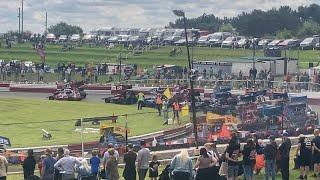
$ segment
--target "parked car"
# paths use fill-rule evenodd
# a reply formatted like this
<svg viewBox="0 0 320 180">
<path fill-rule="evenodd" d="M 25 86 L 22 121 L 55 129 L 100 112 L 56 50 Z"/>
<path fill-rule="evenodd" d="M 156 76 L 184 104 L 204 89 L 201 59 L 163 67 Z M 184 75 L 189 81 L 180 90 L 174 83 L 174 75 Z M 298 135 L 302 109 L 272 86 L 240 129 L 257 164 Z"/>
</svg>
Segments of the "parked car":
<svg viewBox="0 0 320 180">
<path fill-rule="evenodd" d="M 272 40 L 270 39 L 263 39 L 258 42 L 258 47 L 261 48 L 265 49 Z"/>
<path fill-rule="evenodd" d="M 299 47 L 299 45 L 301 41 L 296 39 L 287 39 L 282 42 L 277 45 L 282 49 L 289 49 Z"/>
<path fill-rule="evenodd" d="M 310 37 L 303 40 L 300 44 L 300 48 L 303 49 L 311 49 L 316 47 L 316 44 L 320 42 L 320 37 L 317 35 L 312 36 L 314 37 Z"/>
<path fill-rule="evenodd" d="M 225 47 L 230 47 L 228 48 L 235 46 L 233 47 L 237 47 L 237 41 L 241 39 L 241 37 L 239 37 L 231 36 L 227 38 L 222 42 L 221 46 L 222 48 Z"/>
<path fill-rule="evenodd" d="M 274 40 L 269 43 L 268 44 L 268 48 L 271 48 L 278 47 L 279 44 L 285 40 L 277 39 L 275 40 Z"/>
<path fill-rule="evenodd" d="M 209 35 L 201 36 L 198 40 L 197 45 L 200 46 L 209 46 L 209 41 L 213 36 L 215 34 L 207 34 Z"/>
<path fill-rule="evenodd" d="M 249 43 L 249 39 L 248 39 L 244 37 L 240 37 L 240 40 L 237 41 L 237 47 L 240 48 L 249 48 L 250 44 Z"/>
</svg>

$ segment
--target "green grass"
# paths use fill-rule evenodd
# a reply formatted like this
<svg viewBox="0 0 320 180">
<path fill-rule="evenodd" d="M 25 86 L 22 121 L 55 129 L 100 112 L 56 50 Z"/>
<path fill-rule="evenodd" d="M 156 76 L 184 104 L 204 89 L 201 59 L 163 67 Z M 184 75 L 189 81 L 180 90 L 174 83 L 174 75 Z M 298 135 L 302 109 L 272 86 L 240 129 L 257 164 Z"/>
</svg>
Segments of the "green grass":
<svg viewBox="0 0 320 180">
<path fill-rule="evenodd" d="M 73 62 L 79 65 L 83 65 L 87 63 L 110 62 L 116 62 L 120 53 L 122 53 L 122 58 L 127 54 L 128 59 L 124 60 L 124 63 L 132 64 L 136 64 L 142 67 L 151 67 L 155 65 L 166 64 L 174 64 L 183 66 L 187 66 L 186 53 L 186 48 L 182 46 L 183 54 L 173 57 L 169 57 L 169 52 L 174 47 L 161 47 L 144 53 L 144 54 L 135 56 L 131 55 L 127 49 L 120 47 L 111 50 L 107 50 L 102 47 L 89 48 L 88 46 L 76 47 L 73 51 L 63 52 L 61 50 L 61 45 L 46 45 L 46 62 L 51 66 L 55 67 L 58 61 L 63 62 Z M 236 49 L 236 50 L 216 48 L 198 47 L 194 47 L 192 51 L 190 48 L 190 53 L 196 60 L 221 60 L 227 58 L 237 58 L 247 56 L 252 56 L 252 50 Z M 12 60 L 11 59 L 27 60 L 39 62 L 39 57 L 35 50 L 31 48 L 30 42 L 25 44 L 19 44 L 15 45 L 10 49 L 0 48 L 0 59 Z M 286 52 L 288 57 L 300 58 L 300 67 L 307 68 L 307 62 L 318 62 L 320 53 L 317 51 L 310 50 L 302 51 L 293 50 Z M 258 56 L 262 56 L 263 52 L 259 50 L 256 55 Z"/>
<path fill-rule="evenodd" d="M 24 147 L 76 143 L 81 142 L 80 133 L 75 132 L 75 119 L 86 117 L 109 116 L 109 115 L 128 114 L 128 125 L 131 130 L 131 135 L 138 135 L 158 131 L 167 128 L 174 127 L 172 126 L 162 126 L 163 118 L 157 116 L 155 109 L 145 108 L 141 111 L 136 110 L 136 106 L 134 105 L 127 106 L 123 105 L 107 104 L 103 102 L 86 102 L 84 101 L 78 102 L 39 100 L 29 99 L 0 98 L 1 121 L 0 129 L 1 135 L 10 138 L 13 147 Z M 53 137 L 52 139 L 48 141 L 42 140 L 42 134 L 41 129 L 44 129 L 52 133 Z M 84 141 L 95 141 L 99 139 L 100 135 L 98 134 L 88 134 L 90 133 L 84 135 Z M 125 120 L 123 116 L 118 119 L 118 125 L 124 125 Z M 131 115 L 129 114 L 139 113 L 143 111 L 147 114 Z M 155 112 L 153 113 L 147 113 L 145 112 Z"/>
</svg>

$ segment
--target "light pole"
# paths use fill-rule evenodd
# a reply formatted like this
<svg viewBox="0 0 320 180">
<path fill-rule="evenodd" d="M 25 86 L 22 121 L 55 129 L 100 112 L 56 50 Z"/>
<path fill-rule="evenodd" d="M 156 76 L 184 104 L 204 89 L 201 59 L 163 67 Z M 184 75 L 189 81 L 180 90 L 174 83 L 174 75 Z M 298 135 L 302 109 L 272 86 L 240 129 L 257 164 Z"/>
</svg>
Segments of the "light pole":
<svg viewBox="0 0 320 180">
<path fill-rule="evenodd" d="M 180 10 L 173 10 L 173 12 L 176 16 L 181 17 L 182 17 L 184 22 L 184 26 L 186 45 L 187 53 L 189 69 L 189 80 L 190 86 L 191 104 L 192 116 L 194 131 L 195 143 L 197 150 L 198 148 L 198 140 L 197 123 L 196 119 L 195 102 L 194 87 L 194 83 L 193 78 L 191 72 L 192 74 L 192 67 L 189 50 L 188 39 L 187 34 L 186 19 L 184 11 Z"/>
</svg>

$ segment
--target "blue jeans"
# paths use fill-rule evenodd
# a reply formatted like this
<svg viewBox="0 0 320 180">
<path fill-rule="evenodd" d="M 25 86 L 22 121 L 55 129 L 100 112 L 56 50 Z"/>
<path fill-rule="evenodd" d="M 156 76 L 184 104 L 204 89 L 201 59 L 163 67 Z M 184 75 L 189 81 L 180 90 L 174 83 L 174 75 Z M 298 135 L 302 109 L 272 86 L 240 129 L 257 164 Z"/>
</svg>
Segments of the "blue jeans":
<svg viewBox="0 0 320 180">
<path fill-rule="evenodd" d="M 105 180 L 108 180 L 109 179 L 108 174 L 109 174 L 107 170 L 105 170 Z"/>
<path fill-rule="evenodd" d="M 244 176 L 246 180 L 248 179 L 252 179 L 253 177 L 253 166 L 251 165 L 243 165 L 244 175 Z"/>
<path fill-rule="evenodd" d="M 273 180 L 275 180 L 276 170 L 276 161 L 274 160 L 266 160 L 265 163 L 265 170 L 266 180 L 269 180 L 270 175 L 272 179 Z"/>
</svg>

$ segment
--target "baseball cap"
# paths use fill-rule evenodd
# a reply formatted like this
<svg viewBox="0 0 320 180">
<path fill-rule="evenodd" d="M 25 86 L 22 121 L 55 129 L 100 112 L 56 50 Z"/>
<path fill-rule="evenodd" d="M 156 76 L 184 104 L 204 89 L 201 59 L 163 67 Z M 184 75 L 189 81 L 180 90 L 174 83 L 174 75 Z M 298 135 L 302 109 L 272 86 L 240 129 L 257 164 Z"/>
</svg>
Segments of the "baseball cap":
<svg viewBox="0 0 320 180">
<path fill-rule="evenodd" d="M 289 133 L 288 132 L 284 132 L 282 135 L 286 137 L 289 137 Z"/>
</svg>

